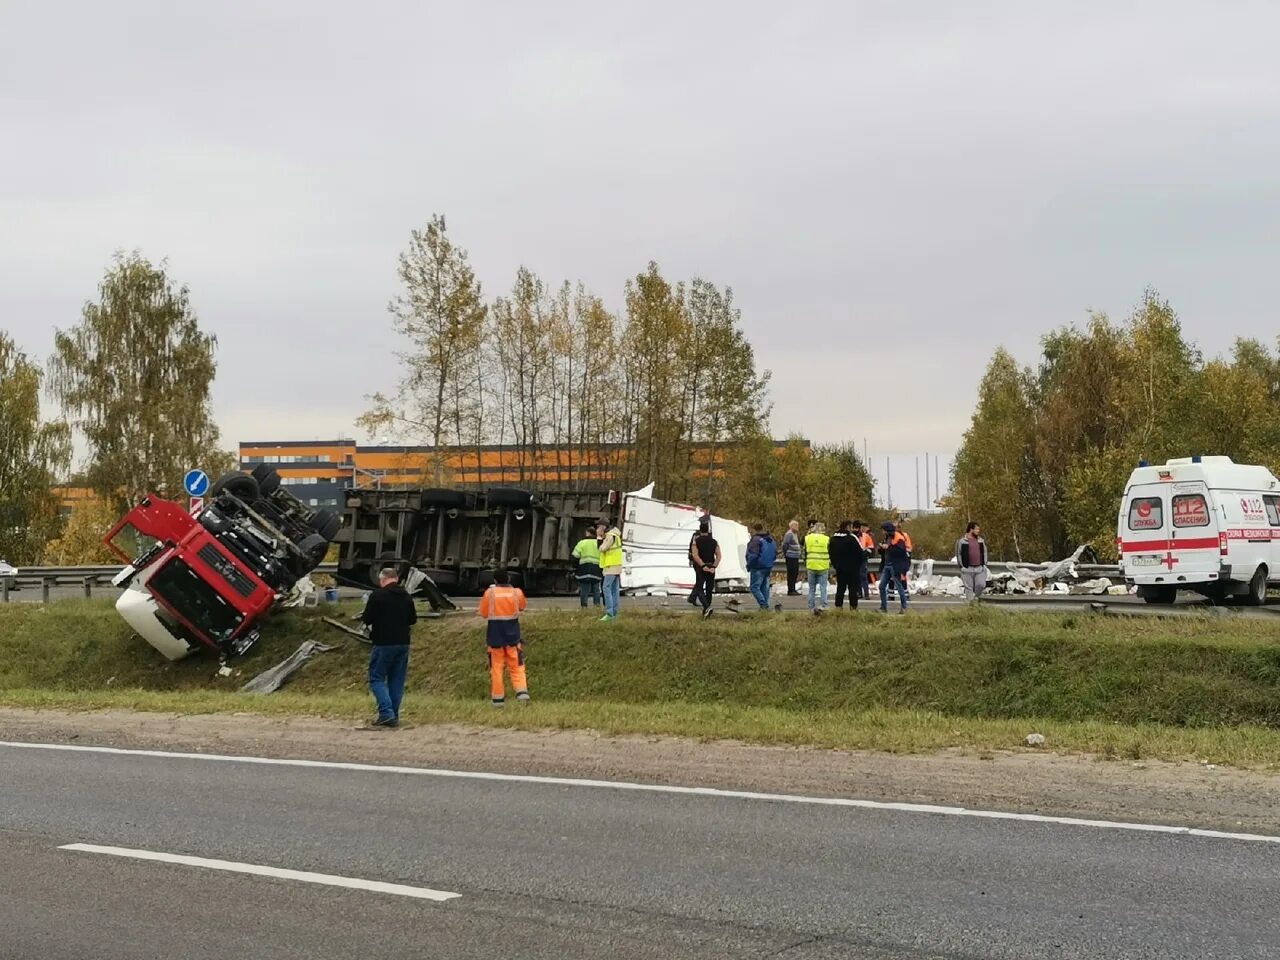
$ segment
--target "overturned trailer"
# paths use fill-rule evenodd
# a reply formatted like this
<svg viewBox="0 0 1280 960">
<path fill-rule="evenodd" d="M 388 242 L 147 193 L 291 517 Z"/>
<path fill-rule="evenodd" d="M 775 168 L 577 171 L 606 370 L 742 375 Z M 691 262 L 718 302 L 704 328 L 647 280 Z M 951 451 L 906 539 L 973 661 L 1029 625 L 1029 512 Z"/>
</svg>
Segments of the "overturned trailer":
<svg viewBox="0 0 1280 960">
<path fill-rule="evenodd" d="M 448 595 L 478 594 L 492 582 L 493 571 L 501 567 L 510 571 L 513 582 L 534 594 L 559 594 L 575 592 L 573 547 L 590 525 L 608 521 L 617 513 L 617 493 L 539 493 L 512 487 L 493 487 L 479 491 L 448 489 L 383 489 L 353 488 L 346 492 L 343 529 L 339 539 L 338 581 L 353 586 L 366 587 L 377 582 L 378 570 L 388 566 L 398 569 L 403 579 L 411 568 L 426 574 Z"/>
<path fill-rule="evenodd" d="M 445 594 L 476 595 L 492 583 L 495 569 L 504 568 L 532 596 L 576 593 L 574 545 L 597 523 L 619 524 L 624 541 L 623 591 L 655 593 L 689 589 L 693 580 L 687 557 L 689 540 L 705 513 L 698 507 L 653 498 L 653 484 L 632 493 L 535 492 L 513 487 L 492 487 L 485 490 L 425 489 L 418 490 L 357 488 L 347 491 L 343 527 L 339 539 L 338 581 L 363 588 L 376 583 L 380 568 L 395 567 L 403 580 L 420 570 Z M 745 584 L 746 527 L 732 521 L 712 516 L 712 527 L 725 555 L 718 579 L 725 587 Z"/>
</svg>

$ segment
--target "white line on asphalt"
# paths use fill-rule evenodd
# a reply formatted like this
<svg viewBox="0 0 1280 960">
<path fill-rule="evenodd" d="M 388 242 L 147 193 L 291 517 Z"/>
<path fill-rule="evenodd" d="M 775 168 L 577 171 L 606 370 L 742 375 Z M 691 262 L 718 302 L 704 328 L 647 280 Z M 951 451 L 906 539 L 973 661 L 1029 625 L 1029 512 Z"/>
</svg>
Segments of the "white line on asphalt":
<svg viewBox="0 0 1280 960">
<path fill-rule="evenodd" d="M 187 760 L 194 760 L 377 773 L 605 789 L 679 795 L 866 809 L 1084 827 L 1280 844 L 1280 836 L 1230 832 L 1157 824 L 1116 821 L 973 809 L 961 807 L 834 797 L 821 797 L 727 789 L 532 775 L 526 775 L 344 762 L 131 749 L 98 746 L 0 741 L 0 747 Z"/>
<path fill-rule="evenodd" d="M 390 894 L 439 902 L 444 902 L 462 896 L 456 893 L 406 885 L 279 868 L 238 862 L 135 849 L 79 843 L 73 843 L 57 848 L 64 850 L 175 864 L 317 884 Z"/>
</svg>

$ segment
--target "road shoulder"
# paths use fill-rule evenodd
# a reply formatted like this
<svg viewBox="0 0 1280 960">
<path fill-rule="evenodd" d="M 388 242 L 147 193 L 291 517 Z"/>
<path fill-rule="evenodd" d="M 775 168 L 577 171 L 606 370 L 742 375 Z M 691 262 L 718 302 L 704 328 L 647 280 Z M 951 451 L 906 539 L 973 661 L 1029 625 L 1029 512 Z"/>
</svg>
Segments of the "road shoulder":
<svg viewBox="0 0 1280 960">
<path fill-rule="evenodd" d="M 0 708 L 0 739 L 7 740 L 404 765 L 699 786 L 898 802 L 925 803 L 1280 834 L 1276 802 L 1280 794 L 1280 776 L 1191 763 L 1113 761 L 1030 752 L 976 753 L 953 751 L 911 756 L 660 737 L 605 736 L 586 731 L 522 731 L 448 725 L 410 727 L 395 731 L 365 731 L 341 721 L 301 717 L 279 718 L 245 714 L 184 716 L 116 710 L 85 712 Z"/>
</svg>

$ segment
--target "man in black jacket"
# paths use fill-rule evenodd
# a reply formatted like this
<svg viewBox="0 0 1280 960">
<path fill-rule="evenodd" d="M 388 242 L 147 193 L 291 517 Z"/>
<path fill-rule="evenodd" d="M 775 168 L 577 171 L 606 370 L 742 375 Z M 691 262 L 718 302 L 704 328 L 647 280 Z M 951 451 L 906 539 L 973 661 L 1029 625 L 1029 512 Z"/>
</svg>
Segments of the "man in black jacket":
<svg viewBox="0 0 1280 960">
<path fill-rule="evenodd" d="M 840 523 L 837 533 L 830 538 L 828 549 L 831 564 L 835 571 L 836 583 L 835 606 L 842 609 L 846 591 L 848 592 L 851 609 L 858 609 L 860 591 L 859 574 L 865 579 L 866 563 L 866 556 L 860 537 L 860 532 L 852 521 L 845 520 Z"/>
<path fill-rule="evenodd" d="M 369 686 L 377 704 L 378 715 L 372 726 L 383 728 L 398 728 L 400 707 L 403 695 L 409 658 L 411 628 L 417 621 L 416 606 L 400 583 L 397 571 L 389 567 L 381 570 L 379 576 L 379 588 L 370 595 L 362 615 L 363 622 L 369 626 L 372 646 L 369 665 Z"/>
</svg>

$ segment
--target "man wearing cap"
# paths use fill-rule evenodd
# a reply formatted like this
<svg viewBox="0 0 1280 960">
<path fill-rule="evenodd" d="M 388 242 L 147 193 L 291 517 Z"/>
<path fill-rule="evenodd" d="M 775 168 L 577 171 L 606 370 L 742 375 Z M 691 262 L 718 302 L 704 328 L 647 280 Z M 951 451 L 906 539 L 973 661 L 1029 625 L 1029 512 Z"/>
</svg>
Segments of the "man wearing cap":
<svg viewBox="0 0 1280 960">
<path fill-rule="evenodd" d="M 882 558 L 882 564 L 879 588 L 880 594 L 880 612 L 888 612 L 888 592 L 891 586 L 896 586 L 901 603 L 900 612 L 905 613 L 908 606 L 908 597 L 906 581 L 911 565 L 906 539 L 896 528 L 892 522 L 882 523 L 884 534 L 879 550 Z"/>
</svg>

